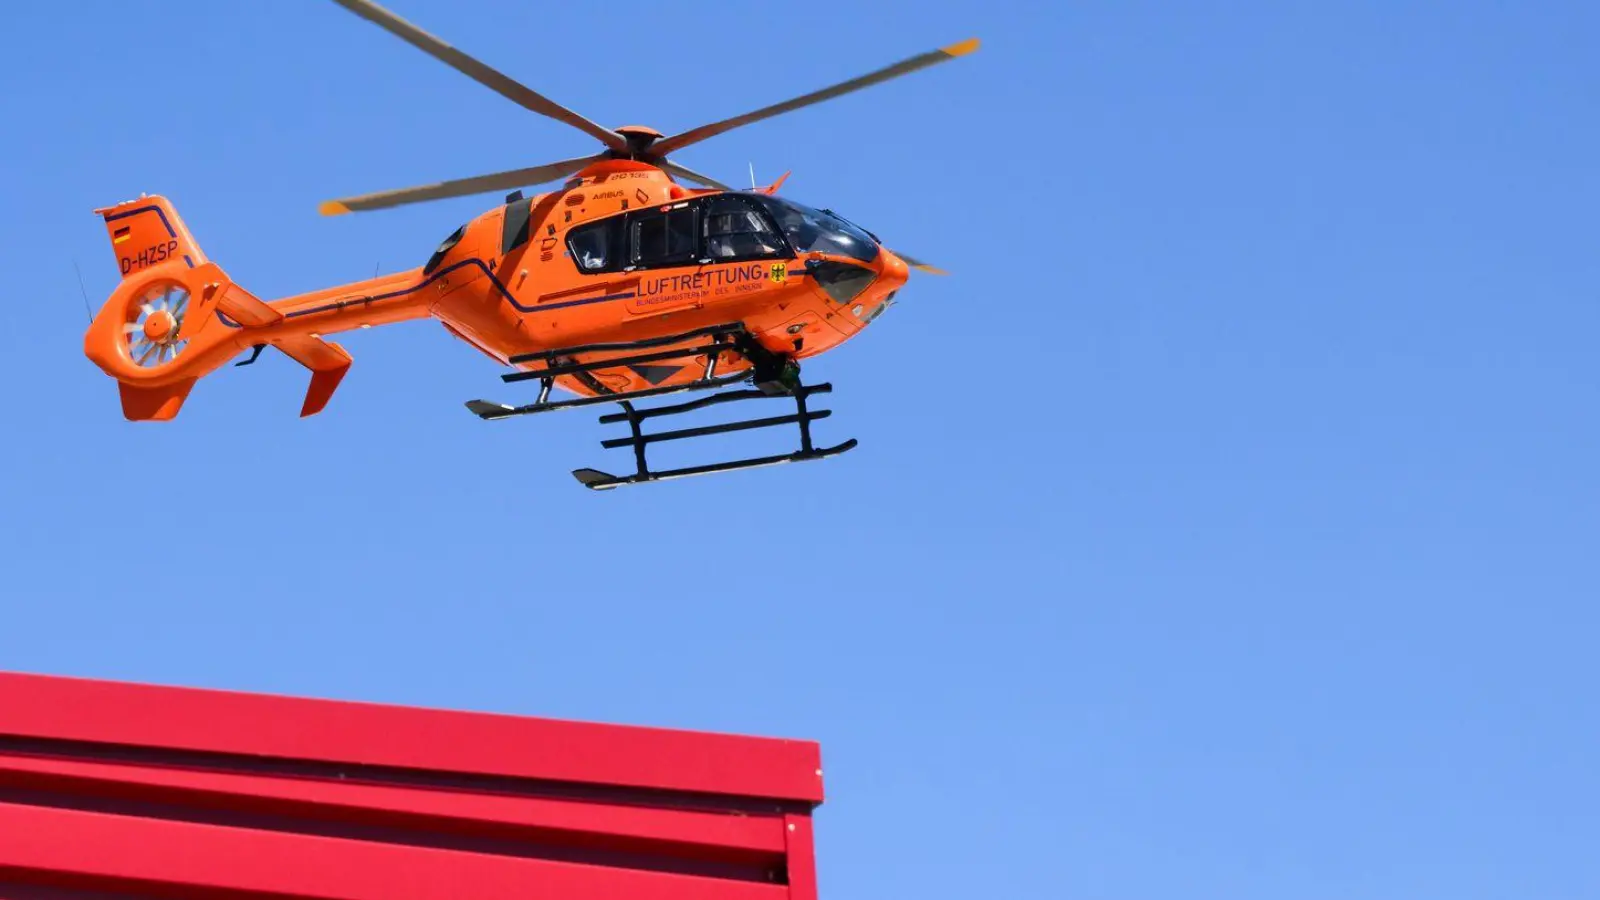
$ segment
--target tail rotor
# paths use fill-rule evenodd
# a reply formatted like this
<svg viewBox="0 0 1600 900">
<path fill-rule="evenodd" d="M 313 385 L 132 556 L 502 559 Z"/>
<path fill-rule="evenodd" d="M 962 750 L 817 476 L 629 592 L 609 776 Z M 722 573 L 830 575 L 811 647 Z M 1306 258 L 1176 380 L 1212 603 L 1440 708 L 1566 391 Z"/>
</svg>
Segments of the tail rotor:
<svg viewBox="0 0 1600 900">
<path fill-rule="evenodd" d="M 189 342 L 182 337 L 184 320 L 187 314 L 190 297 L 188 290 L 181 284 L 170 282 L 151 285 L 128 309 L 128 318 L 122 329 L 127 357 L 141 368 L 150 369 L 172 362 L 187 348 Z"/>
</svg>

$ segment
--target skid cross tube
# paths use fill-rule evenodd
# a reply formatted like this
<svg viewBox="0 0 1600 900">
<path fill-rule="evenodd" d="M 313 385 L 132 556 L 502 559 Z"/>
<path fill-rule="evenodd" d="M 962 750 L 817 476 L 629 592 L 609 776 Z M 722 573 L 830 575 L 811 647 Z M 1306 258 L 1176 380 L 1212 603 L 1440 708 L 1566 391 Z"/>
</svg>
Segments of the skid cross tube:
<svg viewBox="0 0 1600 900">
<path fill-rule="evenodd" d="M 822 410 L 808 416 L 799 414 L 756 419 L 718 425 L 705 426 L 624 438 L 607 439 L 601 442 L 603 448 L 614 449 L 635 443 L 646 444 L 748 430 L 813 421 L 831 416 L 831 410 Z"/>
<path fill-rule="evenodd" d="M 640 419 L 681 414 L 715 405 L 751 399 L 760 399 L 772 396 L 761 391 L 751 389 L 726 391 L 692 401 L 667 406 L 657 407 L 641 410 L 636 413 Z M 627 421 L 629 417 L 627 413 L 614 413 L 601 416 L 598 422 L 605 424 Z M 818 385 L 816 392 L 827 392 L 831 390 L 831 385 Z M 829 390 L 819 390 L 825 387 Z"/>
<path fill-rule="evenodd" d="M 601 441 L 603 447 L 607 449 L 633 448 L 636 470 L 634 474 L 621 477 L 590 468 L 574 470 L 573 476 L 587 487 L 598 490 L 685 477 L 827 458 L 853 449 L 858 443 L 851 439 L 837 446 L 819 449 L 814 446 L 810 429 L 810 422 L 831 416 L 831 410 L 808 410 L 806 400 L 810 395 L 832 392 L 831 384 L 798 386 L 785 393 L 777 394 L 759 390 L 735 390 L 684 403 L 643 410 L 626 401 L 621 402 L 622 412 L 600 416 L 601 424 L 628 422 L 630 436 Z M 791 424 L 799 426 L 801 448 L 794 453 L 735 460 L 705 465 L 659 471 L 650 470 L 646 456 L 647 448 L 651 443 L 687 439 Z M 795 414 L 745 420 L 656 433 L 644 433 L 642 426 L 650 418 L 678 415 L 719 404 L 782 397 L 790 397 L 796 404 Z"/>
</svg>

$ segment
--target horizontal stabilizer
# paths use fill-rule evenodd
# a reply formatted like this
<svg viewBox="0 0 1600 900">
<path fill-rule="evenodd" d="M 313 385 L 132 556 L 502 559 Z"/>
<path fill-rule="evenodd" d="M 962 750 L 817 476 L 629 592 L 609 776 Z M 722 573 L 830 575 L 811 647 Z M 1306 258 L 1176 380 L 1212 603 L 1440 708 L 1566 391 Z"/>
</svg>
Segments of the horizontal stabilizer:
<svg viewBox="0 0 1600 900">
<path fill-rule="evenodd" d="M 220 312 L 241 325 L 248 327 L 266 327 L 277 323 L 284 318 L 283 314 L 236 284 L 229 284 L 218 301 L 218 308 Z"/>
<path fill-rule="evenodd" d="M 296 336 L 279 339 L 273 343 L 287 355 L 312 371 L 312 377 L 300 415 L 306 417 L 319 413 L 324 409 L 344 377 L 352 362 L 351 356 L 339 345 L 312 336 Z"/>
<path fill-rule="evenodd" d="M 218 264 L 208 262 L 195 267 L 190 274 L 191 283 L 204 284 L 204 301 L 214 302 L 216 310 L 234 324 L 246 327 L 257 328 L 276 324 L 285 318 L 282 313 L 233 282 Z"/>
</svg>

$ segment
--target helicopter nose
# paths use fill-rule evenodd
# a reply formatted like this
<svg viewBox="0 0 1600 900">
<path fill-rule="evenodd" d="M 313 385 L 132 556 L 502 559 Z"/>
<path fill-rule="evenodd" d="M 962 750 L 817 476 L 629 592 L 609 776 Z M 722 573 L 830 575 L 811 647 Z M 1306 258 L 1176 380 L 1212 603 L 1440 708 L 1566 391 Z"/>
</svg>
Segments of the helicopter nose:
<svg viewBox="0 0 1600 900">
<path fill-rule="evenodd" d="M 877 271 L 871 281 L 847 307 L 861 327 L 873 321 L 891 305 L 895 296 L 908 280 L 910 267 L 904 260 L 886 248 L 881 247 L 871 267 Z"/>
<path fill-rule="evenodd" d="M 887 248 L 881 248 L 878 259 L 879 273 L 878 281 L 890 291 L 897 290 L 907 282 L 909 275 L 909 267 L 906 262 Z"/>
</svg>

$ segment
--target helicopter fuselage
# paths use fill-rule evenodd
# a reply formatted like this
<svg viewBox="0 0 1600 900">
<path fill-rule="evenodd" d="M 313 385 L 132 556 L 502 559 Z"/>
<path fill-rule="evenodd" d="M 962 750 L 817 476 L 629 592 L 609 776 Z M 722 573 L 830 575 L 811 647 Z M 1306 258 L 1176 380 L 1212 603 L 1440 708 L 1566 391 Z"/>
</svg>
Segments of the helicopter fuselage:
<svg viewBox="0 0 1600 900">
<path fill-rule="evenodd" d="M 767 349 L 800 360 L 839 346 L 880 314 L 907 277 L 907 265 L 875 242 L 863 253 L 860 239 L 844 245 L 853 255 L 823 241 L 802 249 L 763 208 L 760 195 L 686 189 L 653 166 L 619 160 L 590 166 L 556 192 L 521 199 L 514 193 L 502 207 L 486 212 L 447 238 L 419 274 L 417 288 L 429 297 L 425 313 L 439 319 L 449 331 L 501 363 L 532 352 L 576 345 L 645 340 L 723 323 L 741 322 Z M 689 382 L 699 376 L 694 366 L 646 366 L 598 371 L 592 376 L 608 390 L 618 392 Z M 579 242 L 585 233 L 601 233 L 613 258 L 596 265 Z M 748 211 L 743 227 L 766 215 L 766 229 L 726 234 L 726 224 L 741 208 Z M 593 394 L 595 385 L 567 376 L 556 383 L 579 394 Z"/>
<path fill-rule="evenodd" d="M 645 342 L 720 324 L 737 324 L 770 353 L 796 361 L 826 352 L 857 334 L 886 308 L 907 277 L 907 264 L 868 233 L 833 214 L 776 198 L 773 188 L 749 192 L 685 189 L 654 165 L 610 159 L 581 170 L 558 191 L 525 198 L 516 195 L 453 232 L 420 268 L 262 303 L 206 258 L 166 199 L 147 197 L 102 210 L 124 280 L 86 336 L 86 353 L 125 386 L 125 411 L 133 418 L 171 417 L 194 380 L 250 349 L 274 346 L 317 371 L 343 371 L 349 354 L 322 339 L 335 333 L 427 317 L 498 362 L 524 368 L 517 356 L 580 345 Z M 555 379 L 555 384 L 582 396 L 685 385 L 701 377 L 695 365 L 618 366 Z M 121 247 L 164 242 L 178 245 L 162 259 L 132 255 Z M 716 360 L 725 375 L 751 367 L 748 354 L 729 353 Z M 622 355 L 590 352 L 582 363 Z M 143 390 L 150 408 L 135 402 Z"/>
</svg>

